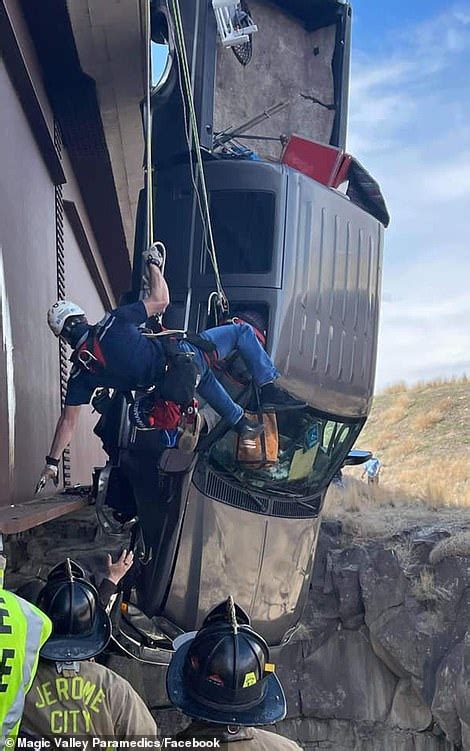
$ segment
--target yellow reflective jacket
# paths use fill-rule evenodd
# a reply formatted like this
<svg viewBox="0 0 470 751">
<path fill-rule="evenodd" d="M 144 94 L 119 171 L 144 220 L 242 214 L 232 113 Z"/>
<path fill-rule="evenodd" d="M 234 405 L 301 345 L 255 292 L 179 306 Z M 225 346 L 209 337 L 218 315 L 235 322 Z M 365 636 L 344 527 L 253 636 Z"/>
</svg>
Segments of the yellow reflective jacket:
<svg viewBox="0 0 470 751">
<path fill-rule="evenodd" d="M 23 711 L 26 695 L 35 677 L 40 649 L 51 634 L 52 626 L 49 618 L 33 605 L 12 593 L 0 588 L 0 749 L 10 749 L 14 747 Z"/>
</svg>

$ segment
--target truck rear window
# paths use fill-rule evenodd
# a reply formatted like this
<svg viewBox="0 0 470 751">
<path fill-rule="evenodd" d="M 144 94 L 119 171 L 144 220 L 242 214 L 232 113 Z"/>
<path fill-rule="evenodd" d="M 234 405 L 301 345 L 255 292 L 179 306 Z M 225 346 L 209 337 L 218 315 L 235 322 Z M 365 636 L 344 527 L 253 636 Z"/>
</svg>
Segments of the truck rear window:
<svg viewBox="0 0 470 751">
<path fill-rule="evenodd" d="M 222 274 L 261 274 L 268 273 L 272 267 L 276 197 L 274 193 L 266 191 L 217 190 L 211 192 L 210 199 L 212 223 L 219 264 Z"/>
</svg>

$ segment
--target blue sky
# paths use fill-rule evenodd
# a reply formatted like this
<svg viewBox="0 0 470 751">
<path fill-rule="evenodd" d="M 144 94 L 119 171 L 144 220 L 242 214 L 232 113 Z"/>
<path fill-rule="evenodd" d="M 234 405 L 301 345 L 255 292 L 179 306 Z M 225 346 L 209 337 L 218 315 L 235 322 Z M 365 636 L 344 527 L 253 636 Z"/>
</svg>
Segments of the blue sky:
<svg viewBox="0 0 470 751">
<path fill-rule="evenodd" d="M 353 0 L 353 43 L 348 148 L 380 182 L 393 219 L 386 235 L 377 383 L 379 388 L 400 380 L 413 381 L 470 373 L 470 121 L 470 0 L 447 3 L 441 0 Z"/>
<path fill-rule="evenodd" d="M 387 3 L 382 0 L 355 0 L 354 12 L 349 135 L 348 149 L 359 158 L 380 182 L 389 205 L 392 222 L 386 234 L 382 312 L 379 345 L 378 388 L 403 379 L 409 381 L 470 373 L 470 248 L 468 221 L 470 214 L 470 1 L 446 4 L 435 0 Z"/>
<path fill-rule="evenodd" d="M 166 62 L 167 56 L 167 49 L 164 45 L 160 44 L 152 43 L 151 51 L 152 55 L 152 80 L 154 84 L 158 83 L 162 74 L 163 74 Z"/>
</svg>

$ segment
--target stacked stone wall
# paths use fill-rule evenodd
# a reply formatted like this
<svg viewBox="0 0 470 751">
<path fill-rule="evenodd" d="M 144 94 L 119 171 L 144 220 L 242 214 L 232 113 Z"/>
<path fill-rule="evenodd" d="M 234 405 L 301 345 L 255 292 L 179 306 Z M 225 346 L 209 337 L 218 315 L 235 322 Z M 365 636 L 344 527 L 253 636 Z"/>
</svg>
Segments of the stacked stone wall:
<svg viewBox="0 0 470 751">
<path fill-rule="evenodd" d="M 385 539 L 359 540 L 347 537 L 338 522 L 323 523 L 309 601 L 297 634 L 278 656 L 277 667 L 288 699 L 288 715 L 277 731 L 297 740 L 307 751 L 449 751 L 456 748 L 470 751 L 470 594 L 470 559 L 462 545 L 462 532 L 443 524 L 420 524 Z M 69 554 L 99 576 L 104 574 L 106 551 L 119 551 L 126 540 L 103 537 L 97 528 L 92 508 L 68 519 L 52 522 L 8 542 L 9 565 L 8 586 L 15 587 L 38 574 L 45 576 L 49 568 Z M 112 668 L 127 677 L 151 707 L 162 730 L 173 733 L 186 722 L 175 710 L 165 709 L 164 669 L 142 664 L 118 654 L 109 654 L 105 659 Z"/>
</svg>

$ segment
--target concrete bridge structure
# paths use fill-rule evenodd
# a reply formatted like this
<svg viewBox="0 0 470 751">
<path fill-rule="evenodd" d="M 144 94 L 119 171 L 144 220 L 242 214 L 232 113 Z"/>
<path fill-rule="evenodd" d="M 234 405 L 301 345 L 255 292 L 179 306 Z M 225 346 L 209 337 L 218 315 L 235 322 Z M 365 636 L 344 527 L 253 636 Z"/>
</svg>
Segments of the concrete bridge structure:
<svg viewBox="0 0 470 751">
<path fill-rule="evenodd" d="M 60 411 L 68 369 L 67 353 L 49 333 L 44 314 L 57 296 L 73 299 L 86 310 L 91 321 L 97 320 L 129 289 L 138 199 L 143 183 L 143 137 L 141 104 L 146 89 L 145 66 L 145 7 L 137 0 L 0 0 L 0 277 L 2 349 L 0 355 L 0 506 L 29 501 Z M 260 30 L 253 40 L 253 62 L 244 69 L 229 49 L 218 48 L 215 126 L 220 129 L 239 124 L 279 101 L 279 92 L 292 104 L 255 130 L 258 135 L 276 136 L 299 127 L 303 134 L 329 143 L 332 136 L 344 140 L 346 101 L 336 102 L 336 110 L 324 108 L 308 96 L 327 104 L 335 97 L 331 58 L 336 26 L 316 31 L 318 3 L 302 0 L 277 3 L 254 0 L 249 7 Z M 95 421 L 90 409 L 64 457 L 61 485 L 89 484 L 93 465 L 104 463 L 100 445 L 91 432 Z M 279 146 L 252 142 L 267 157 L 279 157 Z M 320 85 L 314 92 L 311 87 L 312 71 Z M 165 40 L 172 54 L 172 39 Z"/>
</svg>

